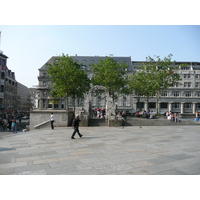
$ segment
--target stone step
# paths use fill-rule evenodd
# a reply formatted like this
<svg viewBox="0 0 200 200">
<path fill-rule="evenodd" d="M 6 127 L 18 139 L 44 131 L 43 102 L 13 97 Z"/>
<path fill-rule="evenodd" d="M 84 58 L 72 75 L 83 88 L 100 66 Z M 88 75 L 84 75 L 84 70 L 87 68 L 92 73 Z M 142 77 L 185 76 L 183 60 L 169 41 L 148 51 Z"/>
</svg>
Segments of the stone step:
<svg viewBox="0 0 200 200">
<path fill-rule="evenodd" d="M 126 119 L 126 120 L 124 125 L 127 126 L 166 126 L 183 125 L 200 125 L 200 122 L 197 122 L 193 119 L 180 119 L 180 122 L 178 123 L 172 121 L 167 119 L 146 119 L 140 118 L 142 119 L 138 118 L 130 118 Z"/>
<path fill-rule="evenodd" d="M 107 120 L 103 119 L 89 119 L 88 126 L 108 126 Z"/>
</svg>

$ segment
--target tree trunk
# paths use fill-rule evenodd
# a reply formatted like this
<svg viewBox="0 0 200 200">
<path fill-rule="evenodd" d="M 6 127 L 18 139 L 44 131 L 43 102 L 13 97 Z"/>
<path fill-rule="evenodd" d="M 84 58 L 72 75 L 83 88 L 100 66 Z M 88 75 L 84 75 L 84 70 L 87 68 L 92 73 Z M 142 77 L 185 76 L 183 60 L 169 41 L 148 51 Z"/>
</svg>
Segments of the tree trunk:
<svg viewBox="0 0 200 200">
<path fill-rule="evenodd" d="M 68 113 L 69 108 L 68 110 L 68 97 L 67 95 L 65 100 L 66 106 L 66 110 Z"/>
<path fill-rule="evenodd" d="M 159 114 L 158 109 L 159 109 L 158 106 L 158 102 L 160 97 L 158 93 L 156 96 L 156 113 Z"/>
</svg>

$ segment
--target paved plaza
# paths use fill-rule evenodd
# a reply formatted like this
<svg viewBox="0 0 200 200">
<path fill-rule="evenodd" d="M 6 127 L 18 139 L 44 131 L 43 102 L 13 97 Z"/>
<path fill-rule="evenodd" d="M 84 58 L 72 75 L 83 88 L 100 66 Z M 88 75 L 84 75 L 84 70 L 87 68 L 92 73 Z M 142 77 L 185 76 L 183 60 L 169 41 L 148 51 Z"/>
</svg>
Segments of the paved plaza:
<svg viewBox="0 0 200 200">
<path fill-rule="evenodd" d="M 81 139 L 76 135 L 74 140 L 71 139 L 72 127 L 56 127 L 52 131 L 50 127 L 42 129 L 25 132 L 19 132 L 18 134 L 6 133 L 0 133 L 0 174 L 3 175 L 200 175 L 200 133 L 199 126 L 146 126 L 142 127 L 138 126 L 128 126 L 123 129 L 120 127 L 80 127 L 80 131 L 83 136 Z"/>
</svg>

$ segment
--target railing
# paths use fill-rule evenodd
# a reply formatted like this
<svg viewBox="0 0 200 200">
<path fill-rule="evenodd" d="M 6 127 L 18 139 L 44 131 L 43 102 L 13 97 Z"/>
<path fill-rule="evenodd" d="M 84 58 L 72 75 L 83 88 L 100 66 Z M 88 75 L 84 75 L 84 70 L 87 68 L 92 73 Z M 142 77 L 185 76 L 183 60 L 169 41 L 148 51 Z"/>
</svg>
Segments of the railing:
<svg viewBox="0 0 200 200">
<path fill-rule="evenodd" d="M 46 121 L 34 126 L 35 129 L 38 129 L 45 125 L 46 125 L 51 122 L 50 121 L 49 119 L 48 121 Z"/>
<path fill-rule="evenodd" d="M 50 79 L 50 76 L 38 76 L 38 78 L 39 80 Z"/>
<path fill-rule="evenodd" d="M 32 87 L 36 88 L 45 89 L 51 89 L 51 87 L 46 85 L 35 85 Z"/>
</svg>

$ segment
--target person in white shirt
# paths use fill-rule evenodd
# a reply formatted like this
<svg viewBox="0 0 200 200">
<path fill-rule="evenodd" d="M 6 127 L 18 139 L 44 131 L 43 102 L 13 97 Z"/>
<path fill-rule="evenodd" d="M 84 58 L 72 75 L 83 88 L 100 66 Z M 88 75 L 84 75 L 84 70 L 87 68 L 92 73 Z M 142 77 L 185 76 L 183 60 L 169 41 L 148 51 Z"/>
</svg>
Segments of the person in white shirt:
<svg viewBox="0 0 200 200">
<path fill-rule="evenodd" d="M 52 112 L 50 116 L 51 128 L 54 129 L 54 125 L 53 124 L 55 120 L 54 121 L 54 116 Z"/>
</svg>

